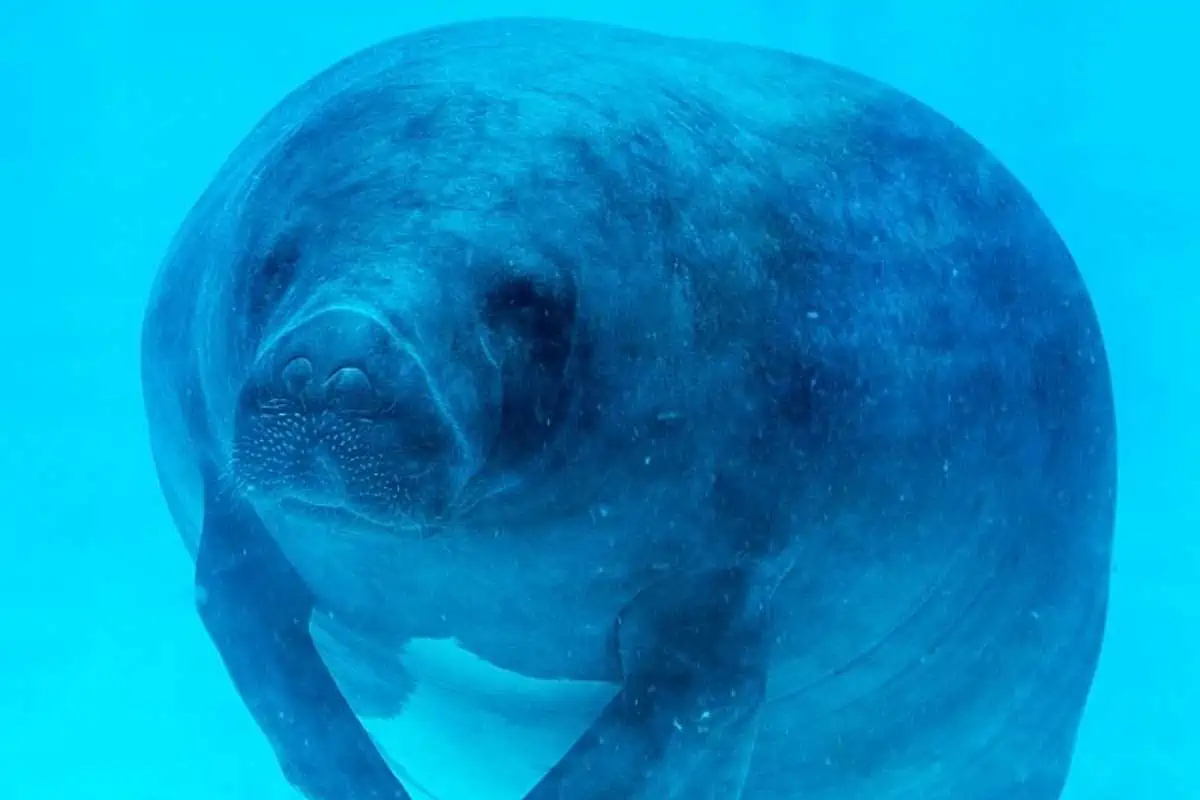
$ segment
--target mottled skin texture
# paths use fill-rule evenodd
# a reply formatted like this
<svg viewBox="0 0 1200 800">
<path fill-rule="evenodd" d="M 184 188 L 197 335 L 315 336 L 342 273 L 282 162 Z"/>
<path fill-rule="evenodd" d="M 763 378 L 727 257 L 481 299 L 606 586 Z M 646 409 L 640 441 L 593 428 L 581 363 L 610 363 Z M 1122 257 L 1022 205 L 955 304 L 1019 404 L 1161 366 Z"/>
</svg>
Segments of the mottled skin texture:
<svg viewBox="0 0 1200 800">
<path fill-rule="evenodd" d="M 1070 255 L 1030 196 L 990 154 L 947 120 L 899 92 L 838 68 L 783 53 L 566 22 L 499 21 L 440 28 L 384 44 L 341 63 L 285 99 L 236 151 L 187 219 L 162 268 L 145 318 L 144 384 L 154 451 L 168 504 L 197 562 L 199 610 L 244 700 L 275 747 L 286 774 L 314 798 L 403 797 L 314 647 L 309 625 L 342 647 L 334 669 L 349 683 L 413 637 L 450 637 L 497 666 L 535 677 L 607 680 L 622 688 L 594 725 L 528 797 L 609 798 L 1052 800 L 1060 795 L 1103 635 L 1115 493 L 1115 440 L 1109 376 L 1096 317 Z M 395 714 L 407 686 L 398 676 L 395 700 L 359 712 Z"/>
</svg>

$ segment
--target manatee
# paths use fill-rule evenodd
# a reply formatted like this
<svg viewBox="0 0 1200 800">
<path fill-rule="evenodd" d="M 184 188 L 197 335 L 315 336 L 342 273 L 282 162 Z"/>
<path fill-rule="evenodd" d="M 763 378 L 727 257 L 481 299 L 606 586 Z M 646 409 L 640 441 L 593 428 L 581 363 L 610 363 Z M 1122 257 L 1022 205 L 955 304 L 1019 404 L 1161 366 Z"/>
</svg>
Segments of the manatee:
<svg viewBox="0 0 1200 800">
<path fill-rule="evenodd" d="M 482 662 L 525 678 L 610 684 L 613 696 L 526 799 L 1054 800 L 1062 792 L 1104 634 L 1114 520 L 1116 451 L 1111 382 L 1097 316 L 1073 257 L 1029 192 L 983 145 L 935 111 L 895 89 L 850 71 L 786 52 L 664 36 L 589 23 L 533 19 L 459 23 L 393 39 L 342 61 L 288 95 L 238 146 L 181 225 L 151 291 L 142 340 L 143 388 L 152 448 L 165 501 L 194 560 L 197 611 L 246 708 L 273 747 L 285 777 L 313 800 L 409 797 L 363 724 L 401 711 L 412 680 L 395 656 L 414 640 L 452 640 Z"/>
</svg>

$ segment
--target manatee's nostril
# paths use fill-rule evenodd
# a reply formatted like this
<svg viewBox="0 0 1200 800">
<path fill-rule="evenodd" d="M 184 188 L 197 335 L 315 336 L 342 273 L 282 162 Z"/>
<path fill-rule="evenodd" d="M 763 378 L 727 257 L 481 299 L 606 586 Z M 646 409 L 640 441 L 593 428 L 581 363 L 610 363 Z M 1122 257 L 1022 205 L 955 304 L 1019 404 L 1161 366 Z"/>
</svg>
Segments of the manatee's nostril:
<svg viewBox="0 0 1200 800">
<path fill-rule="evenodd" d="M 346 411 L 368 413 L 387 407 L 396 398 L 398 382 L 411 372 L 412 360 L 396 334 L 388 325 L 369 313 L 349 308 L 330 308 L 294 322 L 263 344 L 248 385 L 255 388 L 251 395 L 261 408 L 286 408 L 295 406 L 306 413 Z"/>
<path fill-rule="evenodd" d="M 341 367 L 324 384 L 327 395 L 333 404 L 346 408 L 355 408 L 364 409 L 370 405 L 375 397 L 373 388 L 368 377 L 361 369 L 354 367 Z"/>
<path fill-rule="evenodd" d="M 298 357 L 291 360 L 282 371 L 281 378 L 286 389 L 293 394 L 300 394 L 312 381 L 314 372 L 312 363 L 307 358 Z"/>
</svg>

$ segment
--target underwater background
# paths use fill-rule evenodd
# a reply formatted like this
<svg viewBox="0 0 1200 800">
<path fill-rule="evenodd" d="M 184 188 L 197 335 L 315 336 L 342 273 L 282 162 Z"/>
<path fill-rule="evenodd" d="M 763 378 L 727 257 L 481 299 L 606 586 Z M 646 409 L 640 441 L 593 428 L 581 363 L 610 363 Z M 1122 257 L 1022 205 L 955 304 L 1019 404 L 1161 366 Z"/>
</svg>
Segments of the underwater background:
<svg viewBox="0 0 1200 800">
<path fill-rule="evenodd" d="M 151 464 L 140 395 L 138 344 L 143 302 L 170 237 L 222 161 L 258 118 L 297 84 L 363 46 L 431 24 L 497 15 L 552 15 L 617 23 L 661 32 L 776 46 L 833 61 L 884 80 L 927 102 L 977 136 L 1025 182 L 1062 233 L 1086 276 L 1105 331 L 1118 404 L 1121 485 L 1112 602 L 1103 658 L 1081 733 L 1067 798 L 1075 800 L 1200 800 L 1200 266 L 1200 4 L 1144 1 L 712 0 L 697 2 L 501 0 L 178 2 L 139 0 L 0 0 L 0 594 L 0 799 L 265 800 L 291 798 L 267 745 L 242 707 L 192 608 L 191 563 L 168 517 Z M 463 718 L 431 742 L 411 743 L 421 714 L 447 719 L 456 699 L 449 693 L 421 698 L 415 724 L 380 734 L 438 799 L 517 797 L 530 780 L 504 759 L 513 747 L 564 748 L 569 740 L 518 742 L 499 720 Z"/>
</svg>

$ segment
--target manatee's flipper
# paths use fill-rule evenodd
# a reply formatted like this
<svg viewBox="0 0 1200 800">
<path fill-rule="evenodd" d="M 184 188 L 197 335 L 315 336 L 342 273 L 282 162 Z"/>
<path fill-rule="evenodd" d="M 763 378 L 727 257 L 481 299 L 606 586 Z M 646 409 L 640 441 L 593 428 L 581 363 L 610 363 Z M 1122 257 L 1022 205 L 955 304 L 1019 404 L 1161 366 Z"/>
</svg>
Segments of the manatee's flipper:
<svg viewBox="0 0 1200 800">
<path fill-rule="evenodd" d="M 201 619 L 218 650 L 239 695 L 274 748 L 285 776 L 312 800 L 408 800 L 408 796 L 340 692 L 315 646 L 308 627 L 314 599 L 247 503 L 230 492 L 219 491 L 210 483 L 205 492 L 205 517 L 196 562 L 197 603 Z"/>
<path fill-rule="evenodd" d="M 639 596 L 619 619 L 618 637 L 624 678 L 621 690 L 592 726 L 525 798 L 531 800 L 731 800 L 739 798 L 753 750 L 766 683 L 769 614 L 766 600 L 758 595 L 749 574 L 737 568 L 678 578 L 656 585 Z"/>
</svg>

